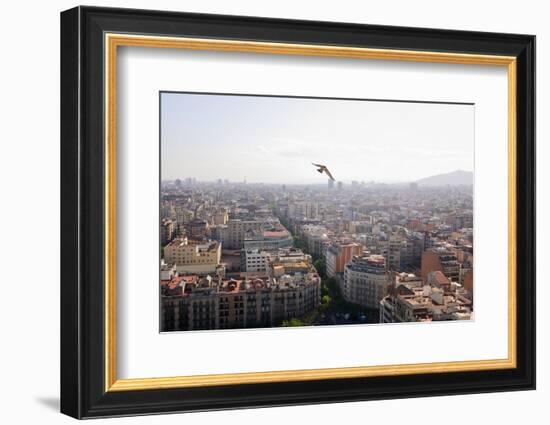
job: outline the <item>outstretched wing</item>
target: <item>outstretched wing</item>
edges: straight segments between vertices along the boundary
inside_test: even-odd
[[[334,178],[328,169],[329,168],[324,167],[324,170],[326,174],[327,174],[330,179],[334,181],[335,180]]]
[[[313,165],[317,167],[325,168],[324,167],[324,165],[314,163],[310,163]]]

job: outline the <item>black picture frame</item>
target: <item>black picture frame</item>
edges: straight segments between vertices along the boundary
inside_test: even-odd
[[[526,35],[443,30],[230,16],[109,8],[78,7],[61,12],[61,412],[76,418],[81,418],[306,404],[535,389],[535,36]],[[513,56],[517,59],[517,365],[514,369],[303,381],[113,392],[105,391],[104,291],[105,250],[104,231],[104,200],[105,154],[102,142],[104,134],[104,36],[106,32],[130,33],[305,44]]]

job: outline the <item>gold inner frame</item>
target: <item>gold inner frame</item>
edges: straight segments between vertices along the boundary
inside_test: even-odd
[[[105,391],[122,391],[279,382],[417,374],[491,370],[515,368],[517,363],[516,350],[516,259],[517,245],[516,222],[516,97],[516,57],[504,56],[350,47],[209,39],[169,37],[105,33],[105,51],[105,216]],[[508,78],[508,357],[504,359],[372,366],[222,374],[128,379],[118,379],[116,369],[117,358],[116,289],[116,193],[117,183],[116,179],[117,67],[117,50],[119,46],[241,52],[271,54],[315,56],[419,62],[502,66],[507,68]]]

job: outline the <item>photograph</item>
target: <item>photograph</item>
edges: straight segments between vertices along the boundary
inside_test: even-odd
[[[160,125],[159,274],[160,332],[313,326],[385,324],[411,322],[424,324],[441,321],[474,320],[474,187],[475,105],[471,103],[429,102],[418,100],[362,99],[268,95],[160,91]]]

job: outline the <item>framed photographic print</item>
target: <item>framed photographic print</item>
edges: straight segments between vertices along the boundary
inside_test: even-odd
[[[61,412],[79,418],[533,389],[535,385],[535,267],[534,36],[121,9],[78,7],[61,13],[61,190],[62,194],[61,369]]]

